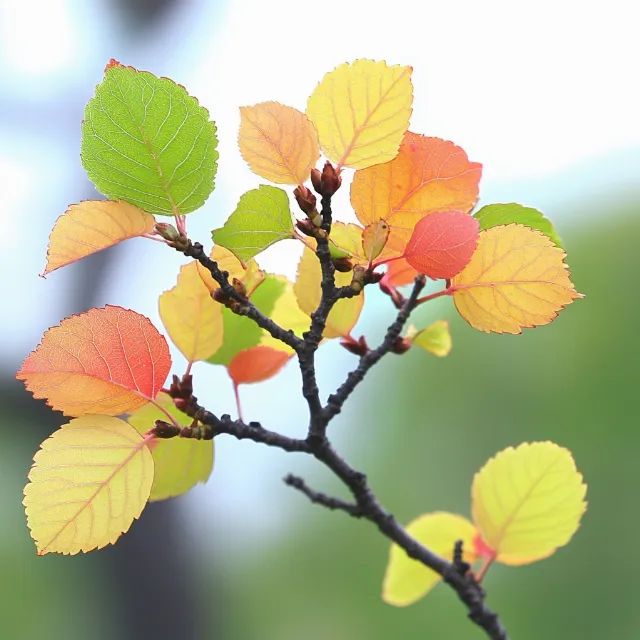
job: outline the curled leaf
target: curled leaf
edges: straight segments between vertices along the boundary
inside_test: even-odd
[[[449,328],[449,322],[440,320],[433,323],[421,331],[410,330],[408,337],[413,345],[415,345],[439,357],[446,357],[451,352],[452,346],[452,340]]]

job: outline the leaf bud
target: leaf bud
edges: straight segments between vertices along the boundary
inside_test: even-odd
[[[239,279],[234,277],[232,283],[233,287],[238,294],[245,298],[247,297],[247,289],[244,283]]]
[[[353,354],[361,357],[367,354],[370,350],[364,336],[362,336],[357,340],[356,340],[350,336],[346,336],[340,341],[340,345],[348,351]]]
[[[317,168],[312,168],[310,174],[311,181],[313,186],[315,190],[318,194],[322,194],[322,190],[321,173]]]
[[[294,189],[294,196],[301,210],[311,218],[318,214],[316,207],[316,202],[317,200],[314,194],[305,186],[300,185]]]
[[[340,188],[342,179],[340,174],[328,160],[324,166],[322,173],[321,180],[322,195],[330,197],[334,195],[336,191]]]
[[[393,353],[400,355],[407,352],[411,348],[412,344],[409,339],[398,336],[390,350]]]
[[[156,233],[166,240],[172,242],[179,240],[181,234],[178,231],[172,224],[157,222],[154,227]]]
[[[181,428],[173,424],[160,420],[156,420],[155,424],[151,432],[155,437],[165,439],[172,438],[177,436],[181,433]]]
[[[333,258],[332,261],[337,272],[347,272],[351,271],[354,267],[352,261],[347,257],[342,257],[338,258]]]

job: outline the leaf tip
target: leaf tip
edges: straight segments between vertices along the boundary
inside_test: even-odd
[[[121,67],[125,66],[120,63],[120,62],[113,58],[111,58],[105,67],[104,71],[105,73],[112,68],[117,67]]]

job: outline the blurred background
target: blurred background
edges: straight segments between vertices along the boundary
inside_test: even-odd
[[[426,599],[406,609],[391,608],[379,598],[389,544],[369,525],[315,507],[280,482],[289,470],[303,475],[319,489],[342,494],[335,481],[312,463],[255,445],[219,438],[213,477],[184,497],[150,506],[116,546],[84,556],[38,558],[28,534],[21,502],[26,475],[37,446],[63,421],[12,377],[47,328],[74,313],[107,303],[133,308],[159,324],[157,296],[174,283],[181,259],[158,244],[136,239],[41,279],[50,228],[70,203],[97,197],[80,166],[79,149],[82,112],[110,58],[178,80],[209,109],[218,126],[220,161],[216,189],[203,209],[188,218],[190,236],[207,244],[212,228],[221,226],[242,193],[260,182],[245,166],[236,147],[239,106],[274,99],[301,109],[321,76],[342,62],[366,57],[414,66],[415,96],[411,130],[453,140],[484,166],[480,203],[516,201],[545,211],[564,238],[574,282],[586,298],[570,306],[553,324],[518,336],[490,336],[474,331],[456,316],[450,301],[437,301],[415,314],[419,327],[438,318],[450,319],[455,349],[442,361],[420,352],[390,358],[375,369],[331,429],[351,463],[367,472],[380,500],[404,523],[425,512],[442,509],[469,515],[471,478],[489,456],[509,445],[548,438],[572,450],[589,486],[589,509],[573,542],[546,561],[520,568],[493,567],[485,581],[490,600],[515,640],[640,638],[640,613],[637,606],[638,449],[637,389],[640,357],[638,275],[640,267],[640,99],[637,92],[637,35],[628,0],[592,1],[378,2],[302,3],[298,0],[0,0],[0,145],[2,312],[0,319],[0,634],[2,640],[147,639],[298,640],[479,639],[484,635],[468,622],[453,593],[441,585]],[[294,364],[274,380],[242,390],[246,417],[291,434],[303,434],[307,419]],[[231,387],[223,370],[202,363],[195,368],[197,394],[212,411],[235,413]],[[334,389],[356,360],[334,343],[320,353],[320,382],[325,395]],[[355,336],[364,333],[374,345],[394,315],[386,298],[373,290]],[[262,256],[262,266],[293,278],[299,247],[282,244]],[[346,184],[336,206],[337,219],[351,221]],[[174,351],[177,373],[185,366]]]

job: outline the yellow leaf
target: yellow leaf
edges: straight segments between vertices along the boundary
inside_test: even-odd
[[[59,268],[128,239],[150,233],[154,230],[155,220],[152,215],[133,205],[123,201],[84,201],[78,204],[71,205],[67,211],[57,219],[50,236],[47,254],[47,264],[43,276]]]
[[[45,440],[34,457],[34,463],[28,475],[29,482],[24,489],[24,504],[31,533],[40,555],[52,552],[67,554],[90,551],[114,543],[140,515],[149,497],[154,471],[152,456],[140,434],[124,421],[114,417],[93,415],[74,419]]]
[[[243,282],[247,288],[248,294],[252,293],[259,284],[264,280],[265,274],[259,267],[254,259],[248,261],[245,268],[238,258],[229,250],[219,245],[215,245],[211,251],[210,258],[216,261],[221,271],[227,271],[230,283],[235,278]],[[212,292],[219,288],[218,284],[213,278],[209,270],[207,269],[198,262],[196,262],[199,275],[210,292]]]
[[[386,220],[391,232],[383,256],[388,257],[401,254],[419,220],[430,213],[455,210],[467,212],[473,208],[478,196],[478,186],[482,169],[480,164],[469,161],[464,150],[448,141],[407,132],[396,157],[390,162],[355,172],[350,193],[351,202],[359,221],[364,225],[369,225],[379,220]]]
[[[200,482],[205,483],[211,474],[214,460],[214,440],[204,441],[176,437],[169,439],[157,439],[152,442],[152,454],[155,467],[155,474],[150,497],[152,502],[180,495],[188,491]],[[168,416],[156,406],[149,404],[128,417],[128,421],[141,435],[153,428],[156,420],[168,421]],[[158,395],[156,402],[173,416],[180,425],[189,426],[194,421],[176,408],[170,396],[163,392]]]
[[[390,232],[389,225],[383,220],[379,220],[365,227],[362,234],[362,243],[364,252],[370,261],[375,260],[382,252],[388,240]]]
[[[249,107],[240,107],[241,123],[238,142],[242,156],[254,173],[277,184],[303,184],[310,176],[310,171],[315,165],[319,157],[318,137],[315,129],[305,114],[291,107],[274,102],[265,102]]]
[[[298,267],[298,275],[294,286],[294,290],[300,309],[309,316],[316,311],[321,299],[321,268],[317,257],[313,251],[306,246]],[[364,294],[362,293],[352,298],[339,300],[334,307],[328,317],[324,334],[324,338],[332,338],[348,336],[359,318],[364,302]],[[350,284],[354,275],[350,272],[345,273],[335,272],[336,286],[346,286]]]
[[[538,442],[507,448],[488,461],[474,478],[472,489],[472,508],[473,518],[484,544],[495,552],[497,561],[510,565],[521,565],[548,557],[559,547],[567,544],[577,529],[586,507],[585,497],[586,487],[569,451],[550,442]]]
[[[473,552],[476,529],[469,520],[461,516],[445,512],[435,512],[418,517],[406,527],[406,531],[418,541],[443,558],[453,560],[454,543],[458,540],[463,540],[463,560],[472,565],[477,559]],[[397,606],[407,606],[422,598],[442,580],[441,576],[419,562],[409,557],[401,547],[392,544],[384,581],[382,597],[387,603]]]
[[[364,229],[358,225],[351,223],[336,222],[332,224],[330,236],[330,241],[341,250],[348,253],[353,264],[368,264],[369,260],[365,254],[363,246],[363,235]]]
[[[272,312],[270,318],[285,329],[290,329],[300,338],[304,332],[309,330],[311,321],[309,316],[300,309],[292,284],[288,281],[285,290],[276,301]],[[283,351],[287,353],[293,353],[294,351],[291,347],[274,338],[267,331],[263,331],[263,336],[260,342],[260,346],[268,346],[276,350]]]
[[[413,344],[420,347],[438,357],[443,357],[448,356],[452,348],[452,341],[449,329],[449,323],[446,321],[437,321],[426,328],[419,331],[412,330],[411,326],[408,336]]]
[[[199,274],[196,261],[181,267],[176,286],[162,294],[159,299],[159,311],[164,325],[173,342],[189,362],[204,360],[213,355],[222,345],[223,333],[222,305],[212,299],[210,293]]]
[[[505,226],[497,226],[481,232],[476,250],[467,266],[452,279],[453,295],[456,307],[464,319],[475,328],[487,332],[518,334],[524,328],[547,324],[555,318],[558,312],[575,299],[582,297],[575,289],[564,261],[565,252],[559,248],[543,233],[518,224],[512,224]]]
[[[327,157],[340,167],[345,166],[363,168],[389,161],[397,155],[399,146],[407,129],[412,109],[413,89],[411,81],[412,68],[397,65],[389,66],[384,62],[376,62],[369,60],[357,60],[351,64],[346,63],[327,73],[308,100],[307,114],[317,130],[321,148]]]

